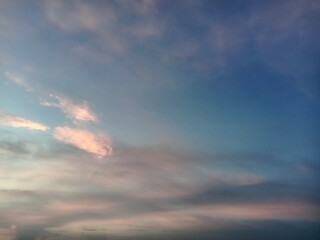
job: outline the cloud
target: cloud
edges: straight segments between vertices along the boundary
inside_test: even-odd
[[[110,2],[104,3],[108,6],[105,8],[99,8],[91,4],[79,1],[71,1],[67,3],[64,1],[46,1],[44,6],[47,18],[50,22],[62,30],[69,34],[84,33],[89,34],[92,38],[92,43],[95,47],[88,47],[87,51],[93,52],[97,49],[104,54],[108,56],[113,54],[122,52],[127,48],[127,44],[123,39],[118,32],[117,23],[116,9],[114,9],[114,4]]]
[[[18,159],[22,157],[24,157],[30,153],[31,143],[23,141],[16,141],[18,142],[4,140],[0,140],[0,154],[3,159]]]
[[[288,179],[277,182],[251,183],[247,184],[239,183],[239,179],[249,174],[241,171],[242,167],[238,163],[233,167],[240,170],[228,175],[232,162],[245,160],[244,154],[232,154],[228,158],[226,153],[217,161],[187,152],[175,150],[161,146],[145,147],[134,147],[118,143],[114,153],[107,162],[94,158],[88,160],[88,155],[72,147],[62,155],[60,151],[69,145],[59,144],[57,149],[48,153],[53,157],[47,160],[41,155],[34,155],[39,161],[29,162],[28,166],[5,161],[1,166],[0,183],[5,178],[5,188],[0,186],[0,205],[5,205],[0,222],[0,228],[16,225],[21,239],[30,235],[32,226],[40,231],[35,232],[34,239],[45,239],[44,235],[63,233],[68,237],[90,229],[97,229],[96,234],[121,235],[125,233],[131,235],[138,233],[146,237],[136,239],[148,239],[146,235],[166,232],[170,234],[189,231],[193,232],[210,230],[213,237],[217,230],[226,232],[230,229],[236,229],[241,224],[250,223],[253,228],[262,221],[287,222],[300,221],[315,222],[319,220],[316,187],[310,182],[304,181],[304,186],[294,184]],[[265,165],[257,162],[261,155],[245,153],[252,158],[248,160],[246,169],[253,165],[265,169]],[[90,139],[85,133],[70,134],[81,143]],[[302,173],[294,176],[301,180],[310,173]],[[281,175],[289,166],[276,165],[281,171]],[[97,166],[94,176],[90,177]],[[75,132],[82,130],[70,129]],[[41,151],[49,149],[44,147]]]
[[[105,18],[100,18],[98,9],[89,4],[83,2],[77,1],[72,1],[68,3],[59,0],[54,2],[50,1],[46,1],[45,8],[47,15],[48,19],[62,29],[66,31],[74,32],[87,31],[91,31],[96,32],[101,25],[109,22],[113,22],[114,17],[112,12],[108,11]]]
[[[56,107],[61,109],[65,113],[67,117],[77,122],[86,122],[88,121],[97,122],[98,120],[97,116],[92,112],[88,105],[87,101],[84,101],[80,104],[76,104],[70,99],[64,96],[55,94],[50,94],[50,96],[53,101],[43,101],[39,103],[43,106],[50,107]],[[10,81],[19,86],[24,88],[26,91],[31,92],[35,90],[30,83],[23,78],[11,72],[7,71],[4,74]],[[36,88],[37,92],[41,89]]]
[[[47,101],[43,101],[42,100],[41,105],[48,107],[55,107],[59,108],[65,113],[67,117],[75,121],[76,122],[89,122],[87,121],[97,122],[98,120],[97,116],[91,111],[88,105],[87,101],[84,101],[80,104],[76,104],[66,97],[58,95],[54,95],[52,94],[49,96],[57,101],[53,102]]]
[[[108,156],[112,154],[112,145],[111,141],[105,134],[101,133],[94,133],[84,129],[80,129],[72,128],[65,126],[63,127],[59,127],[55,128],[54,132],[54,136],[56,139],[65,143],[73,145],[81,149],[94,154],[99,158],[104,158],[102,157]]]
[[[0,125],[3,125],[18,128],[27,128],[31,130],[36,130],[45,131],[49,129],[50,128],[40,123],[32,121],[22,117],[0,111]]]
[[[165,21],[157,18],[157,1],[145,1],[122,3],[114,3],[111,1],[104,2],[98,5],[92,4],[82,1],[71,1],[67,2],[63,1],[46,1],[44,8],[46,15],[48,21],[70,36],[80,33],[87,34],[90,38],[89,44],[85,44],[71,48],[72,52],[78,53],[87,60],[98,60],[102,58],[108,62],[115,57],[123,54],[138,44],[143,40],[148,40],[161,37],[161,33],[165,30],[164,25]]]
[[[33,90],[33,89],[27,81],[23,78],[11,72],[7,71],[4,74],[5,77],[15,84],[27,90],[25,91],[32,92]]]

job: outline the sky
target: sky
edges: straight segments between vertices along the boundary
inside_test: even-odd
[[[45,240],[112,239],[118,240],[169,239],[229,240],[254,239],[317,239],[320,233],[320,160],[319,143],[320,97],[319,93],[320,31],[320,2],[316,0],[227,1],[217,0],[65,0],[0,0],[0,240]]]

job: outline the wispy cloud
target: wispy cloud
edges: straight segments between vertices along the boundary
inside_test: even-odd
[[[107,234],[102,229],[107,228],[109,234],[120,235],[124,232],[134,234],[141,230],[141,235],[165,231],[172,234],[178,231],[219,230],[235,229],[243,220],[251,221],[253,228],[261,221],[301,221],[316,222],[320,218],[316,215],[319,209],[314,193],[302,190],[300,185],[295,185],[288,179],[270,183],[261,183],[239,184],[239,178],[249,176],[251,172],[243,172],[238,164],[231,164],[238,170],[229,175],[230,163],[236,163],[239,159],[224,161],[205,160],[200,156],[161,147],[132,147],[119,144],[115,154],[106,161],[100,161],[96,157],[87,162],[88,155],[72,147],[63,156],[61,152],[65,146],[61,143],[60,148],[48,153],[52,158],[48,159],[41,155],[34,155],[36,159],[43,160],[27,165],[13,165],[8,160],[2,164],[3,173],[0,177],[0,203],[8,206],[2,213],[3,219],[0,219],[0,228],[16,224],[19,231],[30,225],[52,233],[64,232],[67,236],[85,229],[97,229],[97,234]],[[69,143],[75,146],[91,138],[77,129],[71,129],[70,139],[80,138],[77,143]],[[250,160],[246,169],[256,165],[265,170],[264,165]],[[1,187],[1,178],[6,178],[6,187]],[[299,178],[309,177],[310,173],[300,173]],[[99,167],[94,176],[89,177],[98,164]],[[67,132],[68,127],[60,128],[60,132]],[[284,170],[289,166],[277,166]],[[308,188],[312,187],[312,183],[308,182]],[[275,163],[269,163],[271,167]],[[21,208],[21,200],[24,204]]]
[[[24,141],[14,142],[5,140],[1,140],[0,143],[0,154],[3,160],[4,159],[18,159],[21,157],[25,157],[28,153],[29,155],[30,148],[31,143],[25,142]]]
[[[18,128],[27,128],[31,130],[36,130],[45,131],[49,129],[49,127],[45,126],[45,125],[38,122],[33,121],[25,118],[4,112],[0,111],[0,124],[3,125]]]
[[[57,127],[54,131],[54,136],[56,139],[65,143],[73,145],[81,149],[94,154],[99,158],[103,158],[103,157],[111,155],[112,151],[112,145],[111,141],[105,134],[101,133],[94,133],[89,131],[85,129],[80,129],[72,128],[65,126],[63,127]]]
[[[94,154],[96,157],[101,158],[112,154],[112,146],[110,138],[103,133],[93,133],[84,126],[82,126],[82,129],[65,126],[63,127],[56,127],[52,133],[52,134],[56,140],[75,146],[78,148]],[[77,126],[79,123],[90,122],[98,123],[98,117],[91,110],[87,101],[83,101],[80,103],[74,103],[74,101],[67,97],[59,94],[49,94],[50,99],[40,100],[40,105],[47,107],[55,107],[61,109],[65,115],[65,117],[71,119]],[[40,123],[29,120],[22,117],[3,112],[0,111],[0,124],[15,127],[23,127],[35,130],[47,131],[50,128]],[[5,76],[19,86],[23,87],[28,91],[32,89],[29,83],[22,78],[10,72],[5,72]]]
[[[82,103],[78,104],[75,103],[69,98],[59,94],[50,94],[50,100],[43,100],[39,103],[43,106],[50,107],[56,107],[61,109],[65,113],[67,117],[71,119],[77,123],[80,122],[86,122],[90,121],[93,122],[97,122],[98,120],[97,116],[91,110],[87,101],[82,101]],[[5,71],[4,76],[9,80],[15,84],[25,89],[26,91],[31,92],[37,90],[36,92],[41,96],[40,91],[49,93],[52,92],[41,88],[36,88],[29,82],[24,78],[15,73],[9,71]]]
[[[22,77],[17,75],[18,74],[16,74],[8,71],[7,70],[4,74],[5,77],[15,84],[19,86],[24,88],[26,91],[31,92],[34,90],[30,84],[23,78]]]
[[[122,3],[115,3],[108,1],[101,4],[100,8],[94,5],[81,1],[71,1],[67,3],[63,1],[47,1],[44,5],[46,16],[49,22],[53,24],[68,34],[83,33],[87,34],[91,36],[91,45],[80,45],[72,49],[77,53],[85,57],[93,55],[103,56],[108,61],[115,56],[120,55],[137,44],[142,40],[155,38],[160,36],[164,29],[164,21],[156,18],[157,12],[157,1],[145,1]],[[128,16],[130,16],[130,22],[126,21]]]
[[[83,101],[81,104],[76,104],[72,102],[73,101],[68,98],[63,96],[50,94],[51,98],[55,100],[56,101],[43,101],[42,100],[41,105],[48,107],[56,107],[61,109],[66,115],[69,118],[76,122],[89,122],[87,121],[97,122],[98,120],[97,116],[92,112],[88,105],[87,101]]]

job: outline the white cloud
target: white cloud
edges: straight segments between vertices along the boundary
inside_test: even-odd
[[[62,142],[69,144],[93,154],[98,158],[102,158],[108,156],[112,154],[112,144],[110,138],[103,133],[94,133],[85,129],[70,128],[70,127],[65,126],[63,127],[59,127],[55,128],[54,134],[53,134],[56,139]]]
[[[27,128],[32,130],[36,130],[45,131],[49,129],[50,128],[40,123],[29,120],[25,118],[0,111],[0,125],[3,125],[18,128]]]

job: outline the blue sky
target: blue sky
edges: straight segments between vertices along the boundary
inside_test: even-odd
[[[314,0],[248,1],[137,0],[127,1],[37,1],[3,0],[0,5],[0,238],[5,239],[121,239],[195,239],[247,239],[250,235],[257,239],[270,239],[269,232],[274,232],[273,239],[287,238],[294,239],[308,238],[316,239],[319,222],[319,93],[319,2]]]

